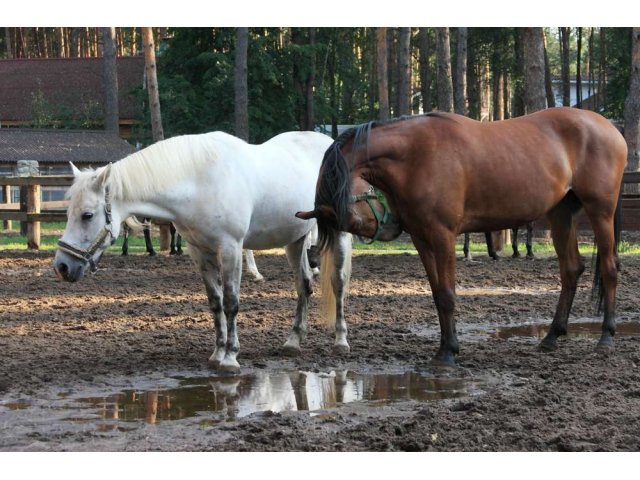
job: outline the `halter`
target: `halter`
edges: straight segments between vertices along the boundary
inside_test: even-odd
[[[83,249],[61,240],[58,241],[58,249],[89,264],[92,273],[96,272],[98,268],[96,263],[93,259],[93,256],[104,243],[107,237],[111,237],[111,246],[116,239],[113,233],[112,226],[112,217],[111,208],[109,187],[105,187],[105,203],[104,208],[106,223],[101,232],[87,250]]]
[[[351,200],[352,203],[356,203],[362,201],[366,201],[370,208],[376,220],[376,230],[373,237],[370,241],[363,241],[367,244],[371,244],[377,240],[383,228],[390,219],[391,215],[387,200],[383,193],[372,185],[370,185],[368,190],[362,194],[352,195]],[[372,200],[377,200],[382,205],[383,209],[382,213],[378,212],[374,206]]]

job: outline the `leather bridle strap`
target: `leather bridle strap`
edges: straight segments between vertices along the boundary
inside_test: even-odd
[[[92,273],[98,270],[97,264],[93,259],[94,254],[104,245],[106,238],[111,237],[111,245],[115,242],[116,238],[113,234],[112,225],[112,218],[110,196],[109,187],[105,188],[105,202],[104,209],[106,222],[101,232],[98,236],[86,250],[61,240],[58,241],[58,248],[62,251],[72,256],[89,264]]]

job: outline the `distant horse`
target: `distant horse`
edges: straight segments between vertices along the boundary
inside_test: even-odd
[[[73,166],[74,182],[68,191],[69,203],[67,224],[54,259],[54,269],[60,278],[72,282],[80,280],[88,270],[94,271],[105,249],[117,239],[122,219],[135,215],[173,222],[189,244],[190,254],[203,278],[216,330],[216,348],[208,361],[221,371],[236,373],[241,369],[236,358],[239,348],[236,320],[239,307],[239,292],[242,269],[242,249],[265,249],[285,247],[287,258],[294,272],[298,300],[293,328],[284,348],[287,353],[298,353],[307,329],[308,304],[312,289],[312,273],[305,252],[305,241],[316,223],[299,220],[294,215],[297,210],[313,207],[314,190],[323,153],[332,141],[328,136],[312,132],[291,132],[282,134],[261,145],[250,145],[239,139],[221,132],[181,136],[159,142],[135,153],[116,163],[94,170],[80,171]],[[339,233],[333,250],[323,252],[322,265],[331,273],[322,277],[328,288],[322,288],[323,296],[334,297],[336,330],[335,351],[348,352],[347,334],[343,311],[343,299],[350,274],[351,244],[350,234]]]
[[[151,256],[156,255],[151,238],[150,229],[151,219],[145,218],[141,223],[134,217],[130,217],[123,222],[123,238],[122,255],[128,255],[128,238],[132,229],[142,228],[145,241],[146,252]],[[181,235],[177,234],[175,226],[170,222],[160,222],[154,221],[153,223],[157,225],[168,225],[170,228],[170,255],[183,255]]]
[[[527,222],[526,227],[526,237],[525,244],[527,252],[526,257],[530,259],[534,258],[532,246],[533,228],[533,222]],[[512,257],[514,258],[518,258],[521,256],[519,252],[518,245],[518,232],[519,228],[512,228],[512,248],[513,252]]]
[[[554,108],[504,121],[481,123],[456,114],[435,113],[378,124],[373,122],[350,129],[340,135],[325,154],[317,185],[315,210],[297,213],[298,218],[317,218],[321,245],[330,246],[334,240],[334,228],[365,236],[371,231],[362,227],[374,215],[360,212],[353,214],[353,195],[358,181],[370,184],[386,198],[395,217],[390,223],[410,234],[426,270],[440,322],[441,342],[433,362],[452,365],[459,350],[454,317],[455,297],[455,240],[458,233],[499,230],[522,225],[547,215],[560,265],[561,292],[553,322],[540,347],[545,350],[556,349],[558,337],[565,334],[578,280],[584,269],[584,261],[578,252],[575,215],[583,208],[594,230],[603,287],[604,318],[599,349],[612,348],[615,331],[615,297],[617,282],[617,237],[614,222],[627,155],[626,143],[620,133],[606,119],[592,112],[568,108]]]
[[[146,251],[151,257],[156,255],[151,238],[150,229],[150,219],[146,219],[142,222],[134,221],[133,226],[129,226],[128,219],[123,222],[123,236],[122,255],[128,255],[128,238],[132,230],[142,225]],[[252,250],[244,249],[245,261],[247,266],[247,270],[257,282],[265,279],[257,268]],[[170,226],[171,239],[170,248],[170,255],[183,255],[181,236],[176,234],[176,230],[171,222],[161,222]],[[160,224],[160,222],[153,223]]]
[[[498,260],[498,256],[495,249],[493,240],[491,232],[484,232],[488,255],[494,260]],[[468,261],[472,260],[469,247],[470,241],[470,234],[465,232],[464,236],[463,251],[463,259]]]

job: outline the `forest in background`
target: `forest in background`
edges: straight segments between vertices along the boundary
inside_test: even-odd
[[[250,142],[261,142],[282,131],[325,127],[335,137],[339,126],[435,110],[456,111],[481,120],[508,118],[525,114],[525,30],[536,30],[516,27],[476,28],[442,28],[420,27],[392,28],[304,28],[282,27],[237,29],[233,28],[153,28],[156,48],[158,85],[165,136],[219,130],[231,132],[246,128]],[[583,86],[587,93],[577,103],[621,121],[630,83],[632,40],[632,29],[621,27],[555,27],[543,29],[546,106],[569,105],[570,82]],[[99,57],[103,55],[103,41],[100,27],[5,27],[0,39],[0,56],[6,58],[46,58]],[[246,32],[246,91],[247,127],[238,126],[238,82],[243,80],[237,69],[236,47],[241,31]],[[116,56],[143,55],[141,27],[115,28]],[[134,139],[146,144],[152,140],[147,94],[140,88],[139,97],[146,107]],[[559,103],[551,92],[551,82],[558,83],[562,96]]]

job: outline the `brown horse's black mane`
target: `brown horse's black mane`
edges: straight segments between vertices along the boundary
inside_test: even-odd
[[[334,144],[338,144],[340,148],[346,144],[349,140],[354,139],[354,149],[366,141],[366,136],[365,132],[367,133],[374,128],[420,118],[425,117],[431,117],[445,119],[455,121],[452,117],[445,112],[428,112],[428,113],[417,115],[409,115],[398,117],[383,121],[372,121],[347,129],[338,136],[334,142]]]
[[[371,121],[348,129],[341,133],[327,150],[323,159],[321,171],[316,193],[315,207],[330,206],[335,212],[339,229],[345,230],[348,217],[348,209],[351,202],[351,183],[350,166],[340,149],[353,139],[351,152],[355,152],[361,148],[367,148],[367,140],[372,129],[387,125],[423,117],[429,117],[440,118],[455,121],[451,116],[442,112],[430,112],[421,115],[397,117],[386,121]],[[336,232],[320,218],[318,222],[319,238],[319,246],[323,248],[332,245]]]

